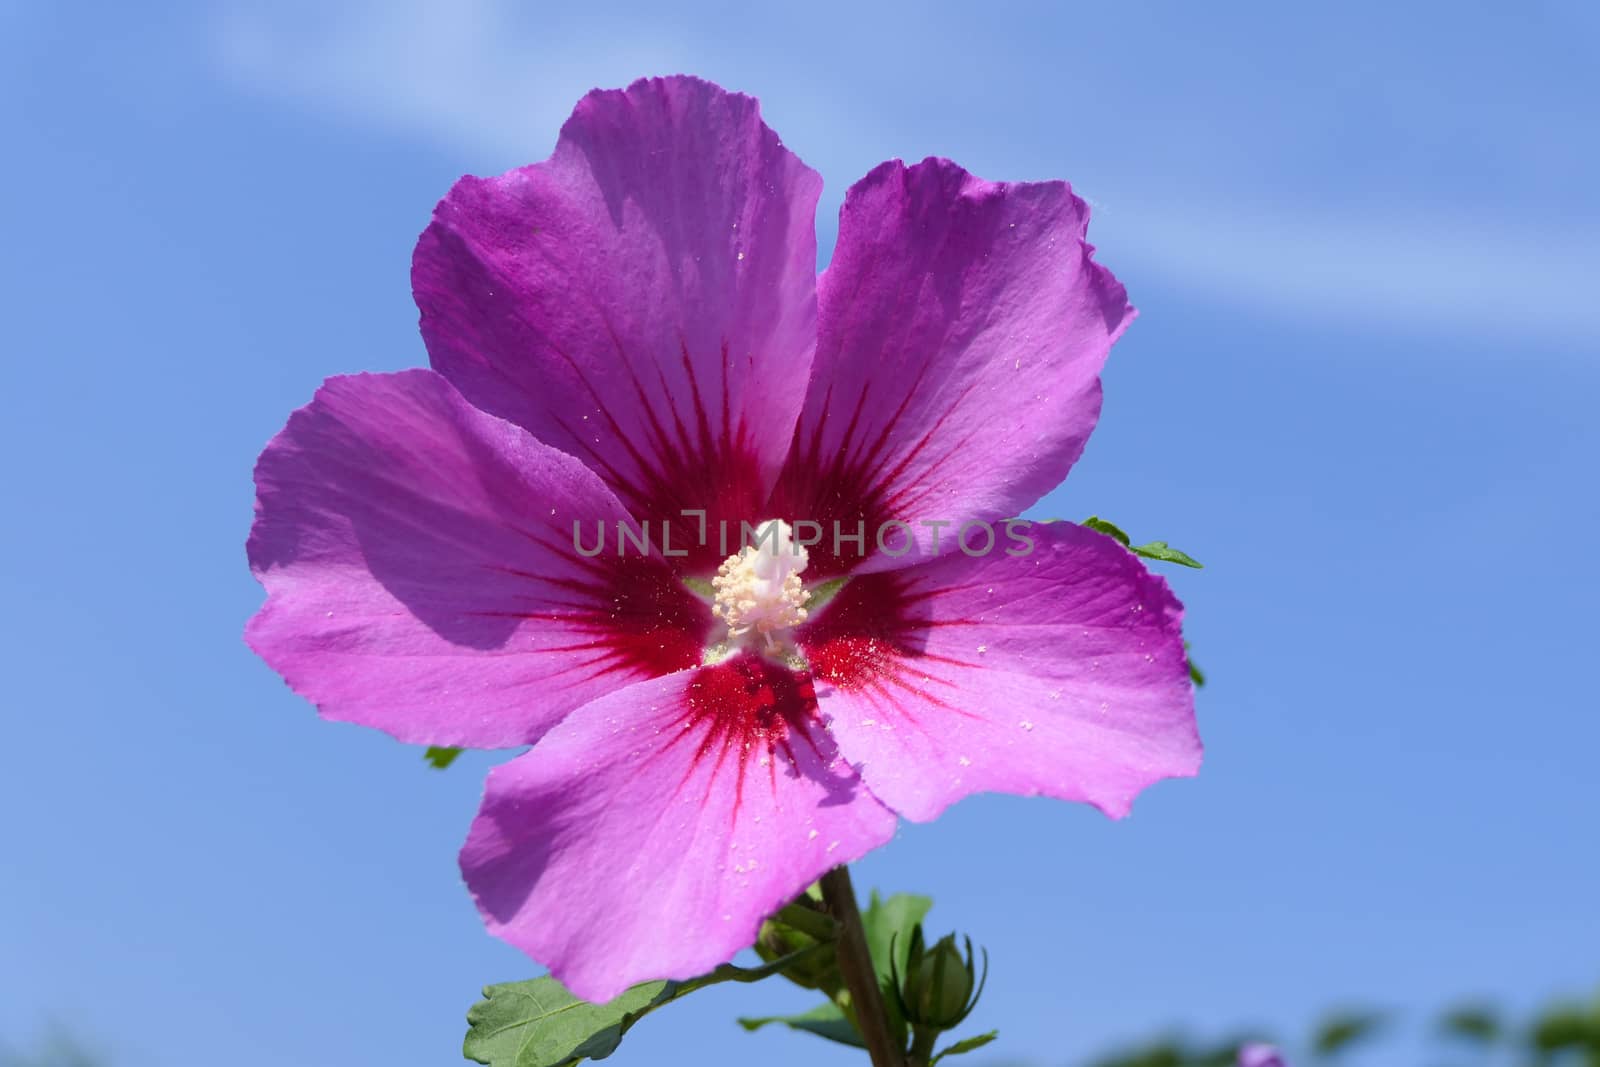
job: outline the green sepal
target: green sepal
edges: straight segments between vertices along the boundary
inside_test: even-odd
[[[455,747],[429,746],[423,755],[424,760],[435,769],[442,770],[448,768],[460,755],[465,750]]]
[[[928,946],[920,925],[914,928],[903,974],[897,973],[898,959],[891,957],[895,1004],[918,1035],[928,1032],[930,1052],[933,1037],[960,1025],[975,1008],[987,979],[988,957],[985,949],[981,978],[976,964],[970,937],[965,938],[965,956],[958,947],[953,933]]]
[[[997,1039],[998,1035],[998,1029],[976,1036],[960,1040],[939,1052],[929,1061],[930,1067],[946,1057],[967,1053],[985,1046]]]
[[[818,990],[831,997],[836,996],[843,987],[836,956],[837,925],[831,917],[813,905],[805,896],[785,907],[763,923],[753,949],[764,961],[771,962],[786,956],[794,957],[805,949],[818,948],[817,952],[805,954],[800,963],[791,965],[783,971],[783,977],[803,988]]]

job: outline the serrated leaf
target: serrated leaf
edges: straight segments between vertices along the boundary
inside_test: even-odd
[[[769,977],[824,946],[815,946],[752,969],[724,964],[706,976],[684,982],[658,981],[634,986],[613,1000],[599,1005],[580,1000],[552,977],[488,986],[484,991],[485,998],[468,1010],[469,1029],[462,1048],[465,1058],[494,1067],[568,1067],[585,1059],[600,1060],[614,1052],[627,1032],[643,1015],[701,988],[730,981],[749,983]]]
[[[1111,536],[1125,546],[1130,546],[1130,536],[1114,524],[1095,516],[1090,516],[1081,524],[1086,527]]]
[[[749,1031],[754,1031],[773,1023],[783,1024],[793,1029],[814,1034],[823,1038],[853,1047],[864,1048],[865,1044],[855,1027],[836,1004],[830,1001],[798,1015],[738,1019],[739,1024]]]
[[[1374,1035],[1384,1022],[1384,1016],[1375,1012],[1349,1012],[1328,1017],[1318,1028],[1313,1038],[1313,1047],[1318,1055],[1332,1055],[1351,1045]]]
[[[452,764],[462,752],[462,748],[431,746],[424,752],[423,759],[436,769],[443,770]]]
[[[585,1059],[603,1059],[617,1048],[628,1029],[644,1014],[675,996],[678,983],[660,981],[634,986],[610,1002],[595,1005],[578,999],[553,978],[543,978],[486,987],[485,999],[474,1005],[467,1016],[469,1026],[462,1052],[467,1059],[494,1067],[565,1067]]]
[[[930,1067],[946,1057],[970,1052],[987,1045],[997,1039],[999,1030],[995,1030],[958,1041],[936,1054],[930,1062]]]
[[[1144,545],[1130,546],[1130,551],[1144,558],[1173,563],[1196,569],[1203,569],[1203,565],[1185,553],[1172,548],[1165,541],[1155,541]]]

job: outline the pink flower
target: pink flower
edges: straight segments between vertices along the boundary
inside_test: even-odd
[[[432,369],[331,379],[263,451],[249,558],[269,597],[247,630],[250,644],[327,718],[375,726],[406,742],[484,748],[534,745],[493,772],[460,863],[490,930],[544,963],[579,996],[602,1001],[640,980],[701,974],[754,940],[760,921],[824,872],[889,840],[898,816],[930,820],[961,796],[989,790],[1089,802],[1118,817],[1147,784],[1196,771],[1200,756],[1175,598],[1112,538],[1066,523],[1005,532],[984,552],[983,528],[1022,511],[1066,476],[1099,415],[1101,363],[1133,315],[1121,286],[1091,259],[1085,206],[1064,183],[982,182],[945,160],[880,165],[848,192],[832,266],[818,279],[813,215],[821,183],[761,121],[755,101],[687,77],[587,95],[565,127],[551,160],[489,179],[463,178],[442,201],[415,252],[413,282]],[[740,548],[741,522],[769,536],[764,547]],[[794,555],[783,538],[808,539],[813,521],[825,536]]]
[[[1280,1050],[1274,1045],[1263,1043],[1247,1043],[1238,1050],[1237,1063],[1239,1067],[1287,1067],[1286,1062]]]

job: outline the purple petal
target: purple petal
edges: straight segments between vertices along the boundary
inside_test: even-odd
[[[838,246],[819,286],[819,337],[813,378],[790,461],[778,488],[779,514],[843,524],[851,532],[862,519],[873,532],[884,522],[992,520],[1017,515],[1064,479],[1097,421],[1100,404],[1099,372],[1111,345],[1133,318],[1124,290],[1105,269],[1095,264],[1084,241],[1089,209],[1061,182],[1008,184],[979,180],[946,160],[930,159],[908,169],[896,160],[876,168],[850,190],[841,211]],[[921,554],[928,554],[931,533],[917,528]],[[848,563],[836,561],[819,569],[846,570]]]
[[[487,179],[463,177],[439,205],[415,252],[413,283],[432,364],[475,403],[589,463],[638,518],[676,517],[680,508],[707,509],[713,518],[754,519],[787,452],[815,348],[815,205],[822,183],[762,122],[756,101],[696,79],[678,77],[635,82],[627,91],[592,92],[579,103],[550,160]]]
[[[596,521],[613,525],[625,513],[613,495],[583,464],[467,403],[442,377],[422,370],[331,379],[266,448],[257,466],[257,518],[248,544],[249,562],[270,596],[246,629],[249,644],[327,717],[381,728],[405,742],[492,747],[530,743],[573,708],[623,684],[699,663],[710,612],[655,561],[635,556],[583,558],[573,547],[573,522],[583,522],[585,546],[593,542]]]
[[[495,769],[461,857],[463,872],[491,931],[536,958],[581,998],[602,1002],[638,981],[701,975],[754,942],[760,922],[833,866],[855,859],[893,836],[895,820],[841,761],[818,719],[809,684],[786,669],[747,655],[720,665],[640,683],[579,709],[525,754]]]
[[[975,559],[958,553],[917,567],[854,577],[799,636],[815,672],[819,703],[842,752],[882,801],[909,819],[928,820],[960,797],[986,790],[1090,802],[1116,818],[1126,814],[1135,795],[1158,779],[1195,774],[1201,755],[1180,628],[1181,607],[1161,581],[1111,538],[1070,524],[1033,525],[1034,551],[1018,558],[998,552]]]
[[[1237,1059],[1238,1067],[1286,1067],[1286,1062],[1280,1050],[1275,1046],[1264,1043],[1249,1043],[1240,1047]]]

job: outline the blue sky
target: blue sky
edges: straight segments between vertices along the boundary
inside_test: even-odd
[[[1214,679],[1199,700],[1208,761],[1199,779],[1156,786],[1120,825],[1066,805],[983,796],[901,836],[861,866],[857,883],[933,893],[935,924],[965,930],[990,949],[995,971],[975,1025],[1003,1031],[994,1056],[1054,1067],[1168,1024],[1211,1035],[1257,1021],[1293,1033],[1326,1004],[1369,999],[1418,1012],[1468,993],[1523,1003],[1600,979],[1600,854],[1592,847],[1600,705],[1592,685],[1600,330],[1600,77],[1593,73],[1600,19],[1587,5],[1133,5],[515,5],[505,1],[143,6],[0,1],[7,413],[0,434],[8,522],[0,526],[0,641],[5,657],[0,1039],[25,1040],[60,1019],[120,1064],[174,1067],[456,1063],[464,1011],[483,983],[531,975],[531,963],[484,935],[453,867],[490,756],[472,756],[442,775],[381,734],[319,722],[238,640],[260,596],[243,563],[254,454],[326,374],[423,363],[406,277],[411,244],[452,179],[543,158],[581,91],[682,69],[758,95],[773,126],[829,182],[818,224],[826,252],[843,189],[881,158],[946,154],[987,178],[1069,178],[1098,208],[1091,234],[1143,313],[1112,357],[1103,424],[1072,477],[1038,513],[1110,516],[1141,538],[1166,538],[1209,564],[1172,577],[1189,606],[1196,656]],[[806,1005],[799,990],[744,988],[706,993],[641,1026],[612,1063],[848,1064],[854,1057],[785,1033],[742,1034],[731,1016]]]

